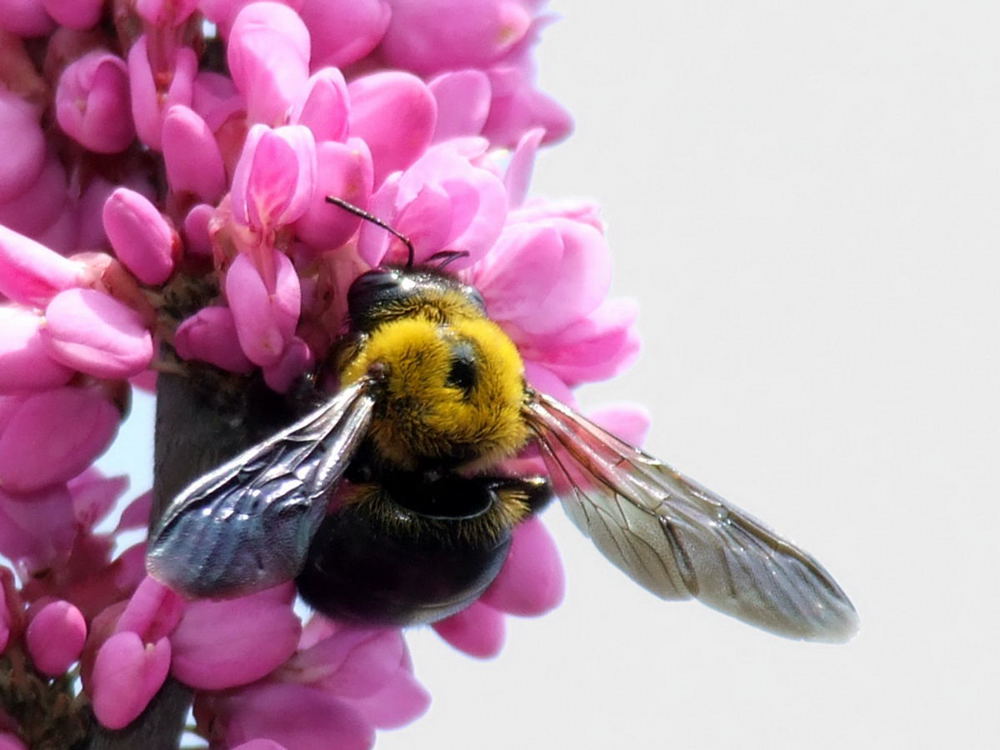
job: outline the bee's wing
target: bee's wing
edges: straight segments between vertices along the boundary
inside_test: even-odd
[[[857,631],[858,617],[848,598],[826,570],[808,554],[769,530],[755,519],[663,463],[624,442],[549,397],[534,392],[525,406],[525,417],[535,434],[557,494],[571,519],[613,563],[646,588],[665,599],[696,598],[715,609],[782,636],[815,641],[844,642]]]
[[[326,511],[328,495],[343,474],[368,429],[373,403],[369,381],[363,380],[344,389],[314,412],[247,450],[194,481],[172,501],[150,534],[147,553],[147,570],[153,577],[190,596],[227,597],[244,595],[292,579],[301,569],[311,540]]]

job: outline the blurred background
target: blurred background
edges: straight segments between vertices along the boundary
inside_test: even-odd
[[[542,86],[575,113],[577,133],[541,158],[533,184],[536,195],[593,197],[602,204],[617,264],[615,292],[641,301],[645,354],[628,374],[580,393],[585,406],[630,398],[646,406],[654,420],[646,448],[754,514],[819,557],[851,596],[862,617],[862,632],[847,646],[806,645],[772,637],[694,603],[660,603],[604,561],[555,506],[545,516],[563,551],[569,584],[564,606],[540,620],[508,620],[508,645],[494,662],[481,663],[452,650],[427,628],[410,636],[417,674],[435,697],[428,715],[403,731],[379,734],[379,750],[549,748],[810,748],[990,748],[1000,743],[997,548],[1000,429],[1000,83],[999,6],[991,2],[693,2],[621,3],[560,0],[549,6],[564,17],[545,31],[539,53]],[[142,402],[105,468],[133,470],[133,488],[147,487],[150,405]]]

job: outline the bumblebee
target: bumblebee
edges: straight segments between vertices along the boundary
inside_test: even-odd
[[[644,587],[664,599],[696,598],[713,608],[784,637],[841,643],[856,631],[857,615],[847,596],[817,560],[717,495],[527,384],[517,347],[489,317],[479,293],[439,268],[411,268],[381,267],[358,276],[348,293],[348,330],[336,356],[339,390],[306,415],[196,479],[172,499],[150,533],[146,567],[152,575],[182,593],[200,597],[237,597],[293,579],[305,601],[324,615],[365,624],[408,625],[435,621],[465,608],[489,586],[504,563],[514,526],[555,496],[573,521],[611,562]],[[548,478],[507,476],[500,466],[531,444],[538,447]]]

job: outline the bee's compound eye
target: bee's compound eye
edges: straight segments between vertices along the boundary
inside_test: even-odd
[[[475,348],[469,342],[463,341],[451,345],[451,356],[450,369],[447,378],[448,385],[460,389],[467,394],[475,387],[477,376],[477,361]]]

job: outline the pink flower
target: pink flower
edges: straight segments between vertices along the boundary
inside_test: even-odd
[[[226,174],[221,152],[213,134],[205,121],[193,110],[180,103],[169,108],[163,121],[162,144],[166,172],[171,189],[176,193],[190,192],[203,201],[216,201],[224,191]]]
[[[64,601],[54,601],[41,608],[29,623],[26,633],[26,644],[35,664],[45,675],[60,676],[79,658],[85,642],[87,629],[83,614],[71,603]]]
[[[304,0],[299,13],[309,31],[312,41],[312,62],[314,66],[324,65],[343,66],[362,58],[374,49],[384,34],[391,17],[391,3],[386,0]]]
[[[101,50],[96,50],[72,62],[60,76],[56,97],[56,116],[61,128],[84,147],[99,153],[117,153],[128,147],[135,135],[135,130],[131,119],[120,116],[129,105],[128,73],[125,63],[121,58]]]
[[[107,236],[118,258],[143,284],[158,285],[166,281],[172,273],[180,252],[179,238],[168,222],[150,201],[140,194],[126,188],[117,188],[105,201],[103,209],[103,222]]]

